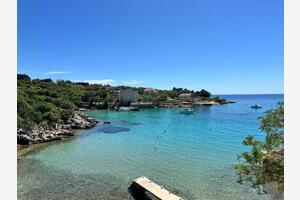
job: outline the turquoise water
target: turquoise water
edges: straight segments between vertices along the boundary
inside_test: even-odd
[[[194,115],[182,115],[178,113],[181,109],[147,109],[137,112],[120,112],[94,111],[89,114],[101,120],[109,120],[113,123],[109,125],[99,125],[89,130],[77,137],[64,142],[60,142],[47,146],[41,150],[18,159],[18,199],[132,199],[127,189],[133,179],[142,176],[146,176],[161,185],[186,199],[272,199],[271,195],[259,195],[247,185],[239,185],[236,181],[235,173],[233,168],[238,154],[247,149],[242,145],[242,141],[249,133],[258,138],[264,139],[264,133],[260,132],[257,118],[267,109],[275,107],[277,102],[283,99],[283,95],[234,95],[225,97],[238,103],[220,106],[202,107],[195,108]],[[264,108],[255,110],[249,107],[254,104],[260,104]]]

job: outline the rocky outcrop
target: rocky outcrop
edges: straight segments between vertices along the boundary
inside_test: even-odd
[[[86,129],[94,127],[98,122],[98,121],[81,112],[74,112],[70,118],[65,122],[61,121],[57,123],[55,123],[51,125],[41,125],[36,127],[32,130],[26,130],[22,128],[18,128],[17,133],[17,143],[21,145],[28,145],[36,143],[49,142],[55,140],[61,140],[75,135],[75,130],[82,129]]]
[[[75,112],[71,118],[67,121],[67,127],[68,125],[73,129],[85,129],[90,128],[95,126],[97,122],[96,120],[83,113],[77,112]]]

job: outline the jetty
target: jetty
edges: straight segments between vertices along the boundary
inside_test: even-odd
[[[146,177],[145,176],[141,176],[133,181],[131,185],[132,194],[133,193],[138,194],[139,197],[144,196],[145,196],[147,192],[149,193],[156,198],[160,200],[183,200],[182,198],[172,193],[161,186],[155,183]]]

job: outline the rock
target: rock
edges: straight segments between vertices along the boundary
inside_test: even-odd
[[[32,142],[31,138],[27,135],[17,135],[17,143],[23,145],[28,145],[32,143]]]
[[[40,138],[37,138],[33,140],[33,143],[40,143],[44,142],[44,139]]]
[[[53,140],[62,140],[64,138],[60,136],[56,136],[58,137],[53,138]]]
[[[67,138],[75,135],[75,133],[74,129],[85,129],[93,127],[98,123],[98,121],[81,112],[74,112],[72,116],[65,122],[61,120],[58,121],[58,123],[54,123],[49,125],[44,123],[39,126],[35,126],[32,130],[27,130],[20,128],[17,131],[17,143],[23,145],[29,145],[33,143],[37,143],[48,142],[55,140],[62,140],[63,138]]]
[[[50,134],[45,137],[49,139],[55,138],[54,137],[54,135],[52,134]]]
[[[85,129],[93,127],[99,122],[83,113],[77,112],[75,112],[73,116],[68,120],[68,124],[69,122],[71,127],[73,129]]]
[[[61,124],[60,129],[71,130],[72,129],[70,125],[69,124],[67,125],[62,125]]]
[[[60,135],[70,136],[74,136],[75,134],[73,130],[62,130]]]

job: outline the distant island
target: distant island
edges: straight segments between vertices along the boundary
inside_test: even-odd
[[[119,107],[129,106],[133,108],[154,108],[177,107],[188,107],[197,105],[201,106],[220,105],[222,104],[235,103],[218,97],[211,97],[211,93],[205,90],[197,91],[174,87],[172,90],[163,90],[141,87],[117,86],[95,84],[91,84],[84,82],[74,82],[66,80],[60,80],[54,81],[50,79],[31,79],[27,74],[17,74],[17,140],[19,145],[27,145],[63,139],[75,135],[75,130],[94,127],[98,122],[81,111],[100,109],[118,110]]]

